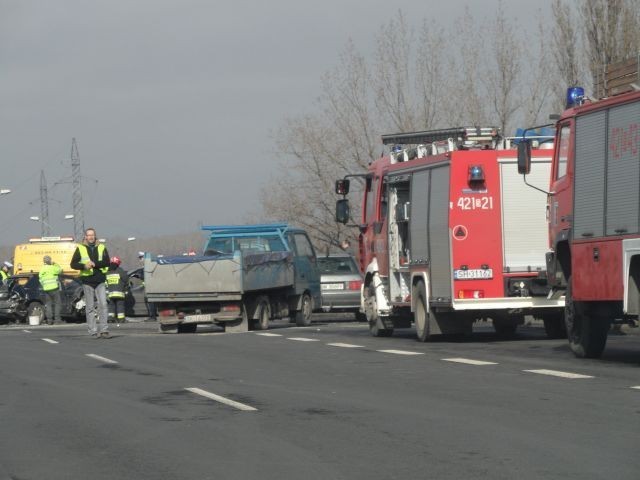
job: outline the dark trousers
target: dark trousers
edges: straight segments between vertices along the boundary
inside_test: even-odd
[[[44,292],[45,308],[45,315],[47,323],[61,322],[61,295],[60,290],[56,289],[57,290],[46,291]]]
[[[109,300],[109,318],[117,320],[119,322],[123,322],[125,319],[125,298],[115,298],[111,297]]]

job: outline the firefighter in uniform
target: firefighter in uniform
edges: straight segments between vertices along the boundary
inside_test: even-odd
[[[2,267],[0,270],[0,285],[5,284],[9,276],[10,276],[9,269],[13,267],[13,266],[10,262],[4,261]]]
[[[50,325],[61,322],[61,296],[59,275],[62,273],[62,268],[57,264],[53,262],[50,256],[46,255],[42,258],[44,264],[39,273],[39,281],[44,293],[46,323]]]
[[[86,317],[89,334],[94,338],[111,338],[108,329],[108,309],[106,293],[105,275],[110,263],[108,251],[104,245],[97,240],[95,229],[89,227],[85,232],[84,241],[78,245],[73,255],[70,265],[72,269],[79,270],[79,279],[83,286],[84,297],[86,304]]]
[[[110,260],[110,265],[108,273],[106,274],[107,294],[111,307],[109,313],[110,319],[116,319],[117,323],[121,323],[125,321],[125,300],[128,277],[124,270],[120,267],[121,261],[119,257],[113,256]]]

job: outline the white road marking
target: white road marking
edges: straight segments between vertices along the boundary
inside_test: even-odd
[[[272,333],[256,333],[256,335],[271,337],[280,337],[284,335]]]
[[[60,343],[56,341],[48,338],[42,338],[42,340],[51,344],[57,344]]]
[[[537,370],[523,370],[526,372],[539,374],[553,376],[570,379],[578,379],[595,378],[592,376],[586,375],[560,371],[544,369]]]
[[[218,395],[195,387],[184,388],[186,390],[213,400],[233,407],[243,411],[257,411],[257,409],[248,405],[238,402],[232,400]]]
[[[395,350],[391,349],[393,350],[377,350],[378,352],[402,355],[424,355],[424,353],[420,352],[409,351],[399,350]]]
[[[23,332],[28,333],[33,333],[29,330],[22,330]]]
[[[314,342],[319,341],[318,339],[314,339],[301,337],[289,337],[286,339],[290,340],[306,342]]]
[[[96,354],[86,354],[87,357],[93,358],[97,360],[101,361],[105,363],[112,364],[117,364],[118,362],[107,358],[105,357],[100,356]]]
[[[331,346],[347,348],[364,348],[364,346],[351,344],[343,343],[329,343],[326,345]]]
[[[492,362],[476,360],[464,358],[444,358],[443,361],[453,362],[479,366],[486,365],[497,365],[497,363],[496,362]]]
[[[629,388],[640,390],[640,386],[633,386]]]

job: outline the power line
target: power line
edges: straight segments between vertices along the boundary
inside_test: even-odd
[[[51,229],[49,221],[49,211],[48,196],[47,185],[44,170],[41,170],[40,193],[41,215],[40,217],[41,221],[41,233],[43,237],[47,236],[51,236]]]
[[[77,241],[83,238],[84,230],[85,230],[81,183],[80,166],[80,160],[76,140],[74,137],[72,141],[71,157],[72,177],[72,193],[73,203],[74,225],[74,234]]]

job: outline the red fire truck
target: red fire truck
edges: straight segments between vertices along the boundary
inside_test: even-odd
[[[347,224],[349,217],[349,176],[362,177],[365,184],[359,242],[360,266],[365,278],[360,299],[373,336],[390,336],[395,328],[410,327],[414,318],[419,341],[427,341],[434,334],[470,334],[474,320],[490,318],[497,332],[502,335],[512,335],[527,314],[543,318],[548,335],[556,338],[564,335],[563,298],[550,298],[543,258],[547,250],[545,206],[546,195],[526,187],[516,173],[517,153],[508,140],[500,138],[497,128],[460,127],[456,128],[382,136],[383,144],[392,146],[390,154],[372,162],[366,175],[349,175],[336,182],[336,193],[344,195],[336,204],[336,220]],[[545,187],[549,178],[553,138],[537,140],[549,140],[531,153],[536,167],[532,182]]]
[[[583,89],[573,88],[568,91],[568,108],[557,121],[555,146],[547,208],[549,219],[549,242],[551,249],[546,258],[548,280],[553,290],[565,294],[566,301],[565,318],[569,342],[575,356],[595,358],[603,353],[611,323],[628,322],[638,318],[640,305],[640,91],[611,96],[599,101],[586,100]],[[531,173],[527,142],[523,142],[518,154],[519,173]],[[523,216],[539,214],[527,205]],[[632,79],[638,79],[637,69]]]

